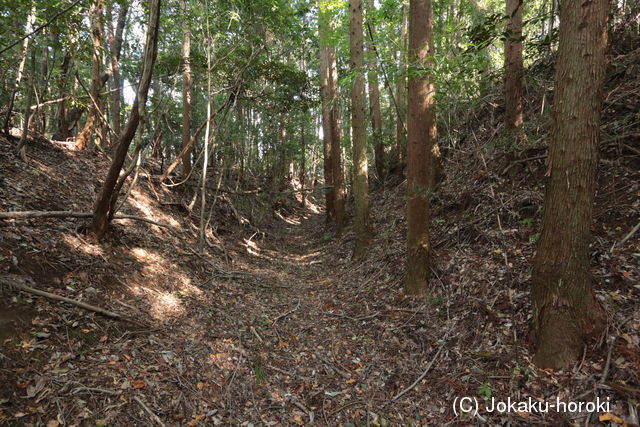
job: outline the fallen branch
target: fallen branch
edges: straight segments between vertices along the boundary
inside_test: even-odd
[[[618,243],[616,243],[612,246],[611,251],[613,251],[616,246],[620,246],[622,245],[634,235],[640,228],[640,221],[622,240]]]
[[[449,329],[444,335],[437,351],[426,368],[418,378],[410,385],[404,389],[396,395],[389,401],[383,406],[395,401],[418,385],[426,376],[431,369],[438,358],[440,354],[446,343],[446,339],[451,329]]]
[[[8,276],[0,276],[0,284],[11,286],[25,292],[45,297],[49,299],[65,302],[79,307],[94,312],[116,319],[121,319],[121,316],[118,314],[99,307],[75,300],[47,292],[32,288],[20,282],[21,279]]]
[[[430,370],[437,359],[443,347],[444,346],[440,346],[438,350],[427,367],[419,377],[409,386],[400,392],[390,400],[395,401],[418,385],[422,379],[424,379],[427,374]]]
[[[135,396],[134,399],[152,418],[155,422],[164,427],[165,425],[156,414],[152,412],[144,402],[137,396]]]
[[[93,213],[87,212],[65,211],[18,211],[14,212],[0,212],[0,220],[15,219],[44,218],[88,218],[93,217]],[[114,215],[113,219],[126,219],[139,221],[149,223],[161,227],[169,229],[177,233],[179,231],[174,227],[167,224],[160,223],[150,219],[138,216],[122,214]]]
[[[281,319],[288,316],[293,313],[297,311],[300,307],[300,299],[298,299],[297,304],[294,308],[276,317],[272,323],[271,326],[273,326]]]

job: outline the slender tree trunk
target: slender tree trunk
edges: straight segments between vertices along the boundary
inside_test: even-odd
[[[182,140],[182,146],[184,150],[191,138],[191,123],[192,101],[192,82],[190,58],[190,49],[191,44],[190,37],[190,21],[187,17],[189,12],[187,0],[182,0],[183,24],[183,42],[182,46],[183,76],[183,90],[182,99],[183,103]],[[192,149],[189,147],[182,157],[183,172],[183,178],[186,178],[191,172],[191,165]]]
[[[209,159],[209,150],[211,146],[211,121],[207,121],[203,146],[203,163],[201,179],[201,205],[200,216],[199,239],[200,250],[204,252],[206,245],[206,230],[207,224],[205,212],[206,212],[207,178]],[[206,26],[206,31],[207,41],[206,45],[207,67],[207,116],[211,116],[212,104],[211,60],[211,40],[209,16],[207,9]],[[188,42],[185,65],[189,63],[189,58],[190,42]],[[186,17],[187,5],[187,0],[183,1],[183,9]],[[185,57],[184,43],[183,45],[183,60]],[[185,25],[185,34],[188,34],[188,30]],[[188,40],[190,36],[186,35],[185,38]],[[192,95],[189,92],[189,97]]]
[[[507,28],[507,34],[504,45],[505,53],[505,126],[507,130],[513,130],[521,128],[523,121],[523,68],[522,45],[522,0],[506,0],[506,13],[509,18]]]
[[[536,345],[534,363],[543,368],[561,369],[570,367],[582,354],[584,346],[590,338],[602,331],[605,325],[603,313],[592,292],[592,279],[589,269],[589,246],[593,204],[595,195],[600,133],[600,119],[603,96],[603,81],[606,67],[607,27],[609,4],[608,0],[594,0],[589,2],[564,2],[560,10],[560,37],[555,81],[554,110],[549,151],[548,181],[545,192],[543,230],[538,244],[532,276],[533,333],[532,337]]]
[[[118,141],[112,162],[95,205],[91,227],[91,231],[98,241],[103,238],[108,228],[111,208],[115,203],[111,202],[119,196],[114,191],[121,168],[124,163],[129,146],[135,134],[146,103],[147,97],[157,53],[157,44],[160,9],[160,0],[149,0],[149,15],[143,59],[143,68],[137,92],[128,121]]]
[[[112,95],[112,122],[111,127],[116,135],[120,135],[121,131],[121,81],[119,67],[123,33],[125,23],[128,11],[128,5],[125,4],[120,7],[116,24],[116,30],[113,29],[112,16],[111,10],[108,12],[108,28],[110,52],[110,61],[112,80],[112,89],[114,89]],[[109,5],[110,10],[112,5]]]
[[[419,74],[412,73],[409,77],[408,100],[408,154],[407,187],[408,200],[407,205],[407,274],[405,284],[406,292],[415,294],[425,292],[428,286],[432,257],[432,248],[429,235],[430,225],[430,201],[437,174],[439,156],[435,115],[435,88],[429,73],[423,71]],[[433,66],[433,33],[432,6],[430,0],[411,0],[409,16],[409,57],[410,63],[420,69]]]
[[[16,95],[19,90],[28,54],[29,41],[30,37],[26,37],[23,42],[20,60],[16,74],[13,90],[10,97],[3,127],[4,132],[8,134],[11,122],[11,114],[12,116]],[[28,17],[25,27],[25,34],[30,34],[36,17],[36,9],[34,4]]]
[[[49,49],[50,43],[54,41],[50,31],[45,28],[42,32],[43,39],[47,39],[47,43],[42,47],[41,51],[42,57],[41,62],[40,77],[38,81],[40,88],[39,96],[36,92],[36,101],[38,104],[47,97],[47,93],[49,88]],[[47,120],[46,109],[37,107],[35,113],[38,118],[38,132],[43,135],[45,135],[47,131]]]
[[[336,57],[336,50],[333,46],[329,54],[330,73],[330,91],[331,107],[330,114],[331,148],[331,166],[334,191],[333,192],[335,213],[336,235],[341,236],[344,226],[345,204],[345,190],[343,166],[343,160],[345,157],[342,152],[341,138],[339,93],[337,64]]]
[[[384,182],[385,176],[385,157],[384,142],[382,136],[382,119],[380,103],[380,95],[379,82],[376,65],[377,61],[372,39],[376,41],[375,26],[372,17],[375,7],[374,0],[368,0],[368,9],[369,13],[367,21],[367,29],[364,31],[369,31],[371,37],[365,37],[367,41],[367,54],[369,62],[368,74],[367,76],[369,88],[370,113],[373,135],[373,139],[375,159],[375,168],[379,182]]]
[[[303,121],[301,124],[301,161],[299,178],[302,192],[301,195],[302,206],[304,207],[306,203],[306,194],[305,190],[306,186],[306,166],[307,168],[306,159],[306,149],[305,130],[306,122],[307,112],[304,110]]]
[[[27,96],[24,108],[24,117],[22,134],[16,149],[17,152],[21,154],[24,160],[26,160],[26,153],[20,153],[27,140],[31,122],[32,121],[31,106],[33,102],[34,91],[34,87],[36,79],[36,62],[35,51],[32,49],[31,56],[30,72],[26,79],[27,91]]]
[[[102,21],[103,17],[104,4],[104,0],[96,0],[90,9],[91,31],[92,43],[93,47],[92,58],[92,75],[91,98],[90,107],[87,119],[84,127],[77,137],[75,143],[75,150],[83,150],[87,148],[91,135],[95,135],[96,145],[100,145],[100,140],[102,133],[101,129],[96,130],[95,128],[104,126],[100,117],[101,102],[100,91],[103,83],[101,73],[102,55],[103,25]]]
[[[66,103],[66,99],[68,84],[70,64],[72,59],[70,50],[67,50],[61,65],[61,72],[59,78],[58,89],[61,99],[58,103],[56,114],[56,131],[53,136],[53,140],[66,140],[71,136]]]
[[[367,152],[367,143],[365,119],[365,94],[363,36],[363,9],[362,0],[349,0],[350,28],[350,49],[351,71],[354,75],[351,98],[351,104],[353,155],[353,183],[353,191],[355,199],[354,212],[354,222],[356,237],[354,253],[354,259],[363,256],[368,246],[369,236],[368,175]]]
[[[555,19],[557,12],[557,4],[558,4],[557,0],[550,0],[551,6],[551,10],[549,15],[548,24],[548,32],[549,36],[551,36],[554,28],[555,23]]]
[[[407,142],[407,136],[405,126],[407,122],[407,108],[406,104],[407,82],[407,72],[406,65],[407,61],[408,39],[407,33],[408,23],[408,13],[403,5],[403,21],[401,31],[401,51],[398,58],[399,65],[398,70],[398,74],[396,80],[396,99],[398,115],[396,121],[396,148],[395,171],[398,176],[403,176],[406,159],[405,158]]]
[[[335,191],[333,175],[332,142],[332,107],[334,104],[332,97],[331,79],[333,78],[332,69],[332,64],[335,60],[335,47],[330,46],[331,40],[331,36],[330,17],[325,9],[325,2],[320,0],[319,5],[319,18],[320,68],[320,77],[322,109],[323,153],[323,165],[325,186],[328,188],[325,191],[326,222],[328,224],[335,220],[336,215],[335,206]]]
[[[286,161],[286,142],[287,138],[286,115],[284,112],[280,114],[279,125],[276,142],[273,148],[273,163],[272,182],[271,184],[273,193],[280,190],[283,179],[286,175],[287,166]]]

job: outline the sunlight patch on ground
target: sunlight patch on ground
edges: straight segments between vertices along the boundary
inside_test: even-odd
[[[104,252],[101,246],[96,244],[91,243],[80,238],[74,235],[64,234],[63,239],[65,243],[74,248],[74,250],[78,250],[86,254],[86,255],[104,257]]]
[[[166,215],[149,207],[157,203],[155,200],[137,190],[133,190],[132,193],[134,197],[129,199],[129,203],[144,214],[144,215],[150,219],[170,225],[177,228],[180,227],[180,223],[173,218],[172,216]]]
[[[283,217],[280,213],[276,211],[274,214],[275,214],[275,216],[287,223],[293,225],[300,225],[300,220],[295,218],[287,218]]]
[[[155,294],[150,300],[152,305],[151,310],[151,315],[158,320],[164,320],[168,317],[181,317],[187,312],[180,298],[173,294],[168,292],[163,293]]]
[[[142,278],[153,283],[155,287],[168,284],[171,289],[177,289],[179,294],[183,295],[201,297],[203,294],[202,290],[193,284],[191,278],[181,271],[179,267],[165,259],[162,255],[155,253],[143,248],[138,247],[132,249],[131,253],[137,261],[144,265],[141,274]]]

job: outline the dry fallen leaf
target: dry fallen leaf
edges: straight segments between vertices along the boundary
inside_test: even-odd
[[[138,389],[143,388],[147,385],[146,384],[144,380],[134,380],[132,383],[133,388]]]

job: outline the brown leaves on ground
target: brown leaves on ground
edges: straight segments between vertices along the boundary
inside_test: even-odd
[[[78,220],[31,220],[0,223],[0,273],[31,276],[38,288],[117,311],[133,321],[118,322],[72,307],[2,288],[0,312],[0,423],[62,425],[152,425],[156,417],[167,425],[307,425],[436,425],[473,422],[469,416],[456,417],[452,405],[456,397],[473,396],[484,406],[493,398],[588,400],[610,397],[609,421],[634,420],[628,404],[638,397],[640,338],[638,234],[611,252],[610,248],[628,233],[638,215],[639,174],[630,164],[603,164],[594,230],[593,265],[598,299],[610,309],[610,331],[601,348],[589,351],[572,372],[542,372],[531,366],[528,339],[530,266],[539,229],[544,159],[524,161],[524,170],[510,176],[502,162],[487,163],[478,147],[447,153],[447,179],[434,199],[434,239],[437,256],[429,293],[413,298],[401,292],[404,272],[404,186],[390,187],[372,194],[372,224],[376,232],[368,255],[358,263],[350,261],[354,235],[349,228],[339,241],[326,230],[321,217],[283,200],[276,216],[263,205],[259,224],[240,199],[219,204],[217,246],[204,254],[195,252],[197,238],[186,231],[181,239],[147,223],[118,222],[101,246],[85,240]],[[0,210],[89,208],[107,161],[92,154],[63,151],[41,141],[29,147],[31,160],[25,164],[11,153],[12,143],[0,138]],[[190,230],[192,220],[172,200],[181,193],[162,190],[143,178],[124,210]],[[587,413],[480,413],[488,424],[584,423]],[[253,222],[240,229],[236,215],[245,215]],[[521,152],[522,160],[539,156],[539,152]]]

